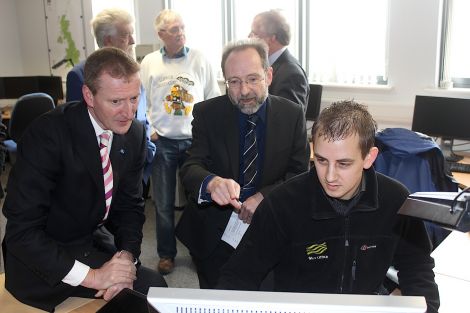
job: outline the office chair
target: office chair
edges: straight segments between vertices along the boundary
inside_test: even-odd
[[[24,132],[34,119],[43,114],[55,108],[54,100],[47,93],[31,93],[20,97],[17,101],[12,111],[8,131],[11,139],[4,141],[5,145],[9,153],[10,162],[12,154],[16,153],[17,143],[21,138]]]
[[[310,90],[306,113],[306,120],[309,121],[315,121],[317,118],[319,114],[321,105],[322,91],[322,85],[314,84],[309,84]]]

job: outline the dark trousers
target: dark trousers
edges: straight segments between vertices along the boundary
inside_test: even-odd
[[[203,260],[193,257],[193,262],[195,263],[200,287],[202,289],[215,289],[219,279],[221,270],[224,265],[229,259],[235,250],[234,250],[232,246],[221,240],[215,250],[210,254],[211,255]],[[273,271],[270,271],[263,280],[260,285],[258,290],[265,291],[274,291],[274,275]]]
[[[230,245],[221,240],[216,248],[210,255],[210,256],[204,259],[200,259],[193,257],[193,260],[195,264],[199,280],[199,284],[201,289],[214,289],[218,281],[220,275],[220,271],[222,267],[228,260],[232,254],[234,250]]]

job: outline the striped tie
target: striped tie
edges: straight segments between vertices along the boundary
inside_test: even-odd
[[[105,200],[106,210],[105,215],[103,220],[107,219],[111,203],[112,198],[113,186],[113,175],[111,163],[109,156],[109,142],[111,134],[109,131],[104,131],[100,136],[100,152],[101,160],[103,171],[104,187],[105,193]]]
[[[244,164],[243,173],[243,188],[254,187],[255,180],[257,173],[257,159],[258,155],[256,135],[256,124],[258,117],[256,114],[253,114],[248,117],[247,122],[247,131],[245,137],[244,149],[243,158],[243,166]]]

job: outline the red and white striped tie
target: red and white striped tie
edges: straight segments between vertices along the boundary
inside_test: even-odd
[[[109,142],[111,134],[109,131],[104,131],[100,136],[100,152],[101,160],[103,171],[104,187],[105,193],[105,200],[106,210],[105,215],[103,220],[107,219],[111,203],[112,198],[113,186],[113,175],[111,162],[109,156]]]

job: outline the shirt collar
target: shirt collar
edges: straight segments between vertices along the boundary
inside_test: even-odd
[[[171,58],[180,58],[188,55],[189,48],[185,46],[177,53],[176,53],[174,57]],[[166,48],[163,46],[164,47],[160,48],[160,51],[162,55],[169,58],[166,51]]]
[[[271,54],[268,58],[270,66],[282,55],[287,48],[287,46],[286,46]]]
[[[378,208],[378,192],[377,179],[375,170],[371,167],[363,172],[362,180],[360,188],[360,197],[358,202],[349,213],[356,212],[365,212],[376,211]],[[312,217],[315,219],[325,219],[336,218],[340,216],[337,212],[335,212],[327,198],[324,191],[321,186],[314,166],[313,165],[309,172],[309,176],[311,177],[311,190],[315,190],[312,194],[311,202],[312,212]]]
[[[92,124],[98,144],[98,146],[100,141],[99,137],[105,130],[99,125],[91,114],[89,110],[88,113]],[[112,131],[110,131],[111,135],[109,141],[111,146],[113,138],[114,135]]]

